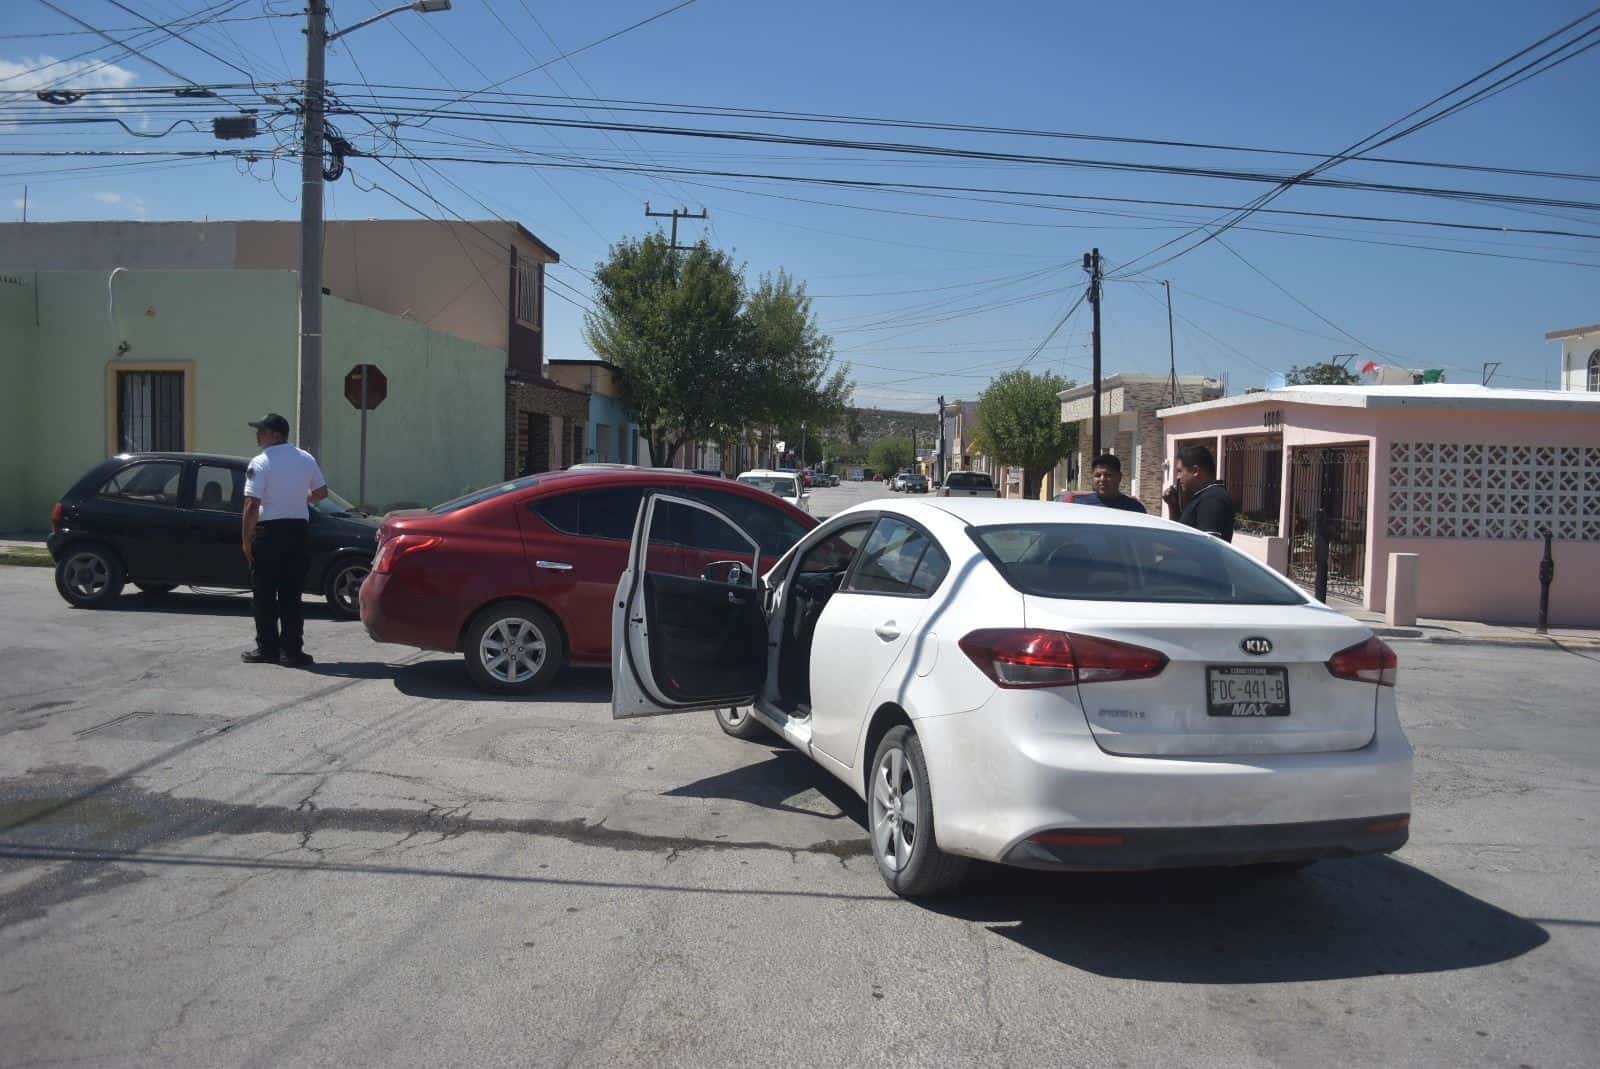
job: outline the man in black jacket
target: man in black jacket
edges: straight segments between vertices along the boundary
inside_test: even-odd
[[[1235,508],[1224,483],[1216,479],[1215,461],[1212,454],[1205,446],[1191,445],[1178,449],[1175,467],[1176,481],[1163,495],[1170,517],[1188,526],[1231,542],[1234,532]]]

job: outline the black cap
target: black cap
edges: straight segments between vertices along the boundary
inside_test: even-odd
[[[290,423],[281,415],[270,412],[261,419],[254,421],[249,421],[248,425],[253,428],[269,430],[287,437],[290,432]]]

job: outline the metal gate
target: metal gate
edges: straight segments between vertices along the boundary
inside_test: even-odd
[[[1328,592],[1359,602],[1364,599],[1368,513],[1369,446],[1365,444],[1293,449],[1291,459],[1291,524],[1290,575],[1298,584],[1313,586],[1316,574],[1316,523],[1320,511],[1328,540]]]

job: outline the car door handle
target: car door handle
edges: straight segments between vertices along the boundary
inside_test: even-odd
[[[738,605],[742,605],[746,603],[748,599],[729,590],[727,594],[727,600],[729,604]]]
[[[900,636],[900,631],[896,626],[894,621],[889,621],[879,625],[874,629],[874,633],[882,640],[886,642],[892,641]]]
[[[569,563],[543,560],[536,560],[536,567],[541,569],[564,572],[573,570],[573,565]]]

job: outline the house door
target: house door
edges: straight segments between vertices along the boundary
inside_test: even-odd
[[[1329,593],[1360,602],[1364,600],[1368,506],[1369,447],[1366,443],[1326,447],[1294,448],[1291,459],[1291,577],[1302,585],[1313,586],[1316,572],[1315,527],[1319,509],[1326,523],[1329,545]]]
[[[550,416],[539,413],[525,413],[525,428],[526,452],[522,469],[520,474],[525,475],[543,472],[550,470],[551,440]]]

